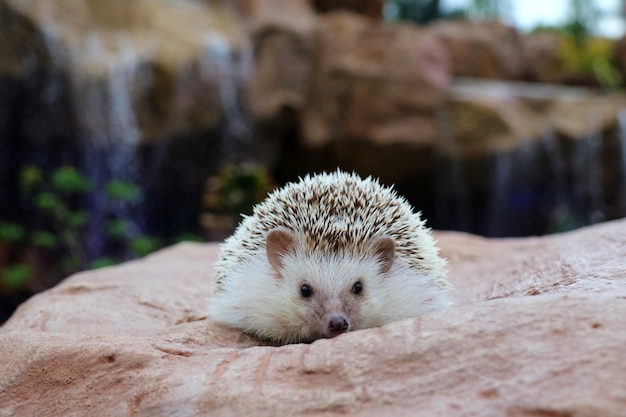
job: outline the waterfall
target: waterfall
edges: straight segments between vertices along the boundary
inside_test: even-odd
[[[548,192],[550,197],[547,201],[548,206],[546,212],[547,227],[546,232],[555,232],[572,229],[575,224],[573,216],[570,198],[570,193],[568,192],[567,169],[562,149],[559,142],[553,126],[549,124],[543,132],[540,141],[540,145],[545,155],[549,168],[546,179]]]
[[[617,138],[619,146],[619,150],[618,171],[620,175],[619,196],[618,205],[621,213],[626,215],[626,107],[618,112],[617,120],[618,124]]]
[[[206,6],[194,3],[158,5],[165,9],[205,15],[206,20],[194,17],[190,21],[191,27],[178,31],[180,26],[172,25],[165,14],[153,15],[149,2],[132,5],[122,2],[107,6],[86,0],[75,0],[72,11],[91,21],[92,26],[81,26],[67,20],[58,3],[42,2],[32,6],[42,27],[42,40],[50,57],[52,67],[62,75],[64,84],[49,86],[67,91],[68,101],[66,112],[71,123],[70,133],[62,146],[72,149],[72,158],[49,158],[47,169],[55,169],[61,164],[73,164],[91,180],[94,189],[79,208],[88,214],[83,246],[86,263],[111,253],[106,237],[111,218],[123,222],[123,240],[150,234],[160,235],[168,239],[198,228],[199,209],[205,180],[219,169],[220,164],[254,160],[255,137],[246,107],[246,88],[253,66],[252,48],[245,32],[237,32],[240,22],[218,5]],[[108,197],[106,189],[111,181],[137,186],[142,192],[138,199],[127,201]]]
[[[254,134],[245,108],[243,104],[244,94],[243,87],[251,75],[253,58],[251,50],[245,51],[238,56],[224,39],[212,33],[203,35],[204,43],[206,44],[205,53],[200,56],[200,74],[203,81],[208,82],[216,79],[221,81],[217,87],[223,114],[224,124],[223,132],[221,136],[221,145],[224,161],[241,162],[237,159],[247,160],[253,157],[249,148],[252,142]]]
[[[73,65],[72,85],[74,112],[76,116],[77,137],[82,154],[82,169],[95,187],[86,202],[86,210],[89,214],[89,221],[85,235],[85,246],[87,258],[91,260],[104,255],[107,251],[106,245],[107,223],[112,217],[124,223],[125,237],[129,239],[144,232],[139,205],[141,201],[122,201],[108,198],[106,191],[107,184],[112,180],[142,186],[138,149],[141,136],[132,100],[131,92],[139,74],[139,60],[133,45],[122,33],[115,34],[113,47],[105,48],[101,34],[94,30],[84,41],[80,61]]]
[[[514,156],[509,152],[497,152],[492,158],[489,181],[486,209],[486,215],[481,219],[483,224],[483,233],[489,236],[496,236],[506,230],[508,225],[511,220],[511,212],[510,201],[514,176]]]
[[[438,109],[437,117],[440,135],[437,145],[433,171],[435,216],[434,221],[436,227],[445,229],[471,231],[472,210],[469,199],[469,193],[466,182],[466,176],[463,165],[463,161],[456,143],[454,128],[448,107],[443,106]]]

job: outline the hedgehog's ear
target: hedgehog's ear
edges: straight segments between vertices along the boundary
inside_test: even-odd
[[[385,236],[375,237],[376,238],[371,239],[370,244],[371,250],[373,254],[377,257],[380,263],[380,273],[384,273],[388,272],[392,265],[394,260],[395,254],[395,243],[393,239],[389,237]]]
[[[266,246],[267,256],[270,263],[275,270],[278,271],[283,267],[283,259],[284,255],[294,250],[295,238],[294,232],[283,228],[272,229],[267,235],[266,240]]]

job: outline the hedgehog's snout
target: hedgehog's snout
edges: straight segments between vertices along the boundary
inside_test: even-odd
[[[349,331],[350,325],[348,321],[345,316],[341,315],[337,315],[331,317],[328,323],[328,333],[331,338],[345,332]]]

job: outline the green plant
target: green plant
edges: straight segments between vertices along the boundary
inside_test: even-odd
[[[548,31],[558,35],[560,46],[558,57],[562,70],[568,74],[587,76],[596,80],[599,85],[608,90],[617,90],[623,83],[621,75],[614,63],[613,56],[614,41],[610,39],[593,35],[597,32],[598,22],[603,13],[595,2],[584,0],[569,0],[569,11],[572,19],[566,24],[559,26],[538,26],[532,32]]]
[[[15,264],[2,269],[2,283],[10,289],[16,289],[21,287],[25,285],[32,275],[32,271],[29,265],[23,264]]]
[[[0,222],[0,242],[17,242],[21,240],[24,236],[25,232],[24,228],[14,224],[6,222]]]
[[[461,9],[457,8],[448,11],[441,0],[387,0],[384,5],[383,14],[386,21],[409,21],[421,24],[426,24],[440,19],[449,18],[460,18],[465,16],[466,12]]]
[[[85,250],[85,241],[89,216],[81,207],[86,196],[94,190],[94,186],[85,175],[72,166],[62,166],[47,175],[37,166],[27,165],[21,171],[19,185],[24,202],[22,222],[0,221],[0,248],[4,249],[4,257],[0,259],[0,288],[11,291],[27,287],[37,290],[49,287],[64,277],[79,270],[113,265],[123,260],[145,255],[163,246],[163,242],[155,238],[134,233],[131,222],[127,219],[119,217],[114,210],[104,210],[106,222],[103,235],[98,237],[111,252],[93,261]],[[120,180],[110,180],[103,186],[108,206],[137,204],[141,199],[141,189],[134,184]]]
[[[267,172],[264,167],[252,164],[236,164],[225,166],[216,176],[209,179],[206,205],[211,210],[232,214],[236,216],[243,214],[251,214],[253,205],[264,199],[268,192],[273,188],[271,180]]]
[[[498,0],[472,0],[470,8],[470,15],[480,18],[484,19],[485,18],[496,19],[501,17],[506,11],[510,10],[510,4],[508,4],[508,1]]]
[[[255,164],[231,164],[223,167],[217,175],[211,177],[207,180],[203,202],[206,211],[201,215],[200,223],[205,230],[205,237],[211,240],[222,240],[230,235],[243,215],[251,214],[254,205],[264,199],[269,191],[273,188],[273,183],[267,171],[263,166]]]
[[[611,40],[604,38],[587,36],[583,36],[579,33],[574,33],[564,32],[561,41],[560,58],[565,69],[572,72],[592,75],[597,79],[601,86],[607,89],[617,89],[622,83],[621,75],[613,63],[612,53],[613,43]]]

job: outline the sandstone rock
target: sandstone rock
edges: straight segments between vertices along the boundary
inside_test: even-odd
[[[437,136],[437,127],[433,116],[436,108],[442,102],[448,81],[447,57],[442,47],[428,31],[411,25],[392,25],[345,13],[333,13],[323,17],[316,33],[313,76],[308,91],[308,96],[302,112],[300,125],[303,154],[321,153],[324,162],[329,169],[339,163],[346,169],[354,169],[394,178],[400,174],[393,171],[415,169],[416,164],[408,165],[399,160],[391,170],[385,162],[392,156],[415,160],[424,149],[431,148]]]
[[[240,5],[240,9],[247,22],[254,46],[254,65],[249,82],[249,108],[254,119],[263,122],[279,118],[286,109],[299,111],[303,104],[311,75],[312,61],[313,35],[317,22],[317,18],[306,0],[292,2],[268,0],[260,2],[246,2],[246,6]]]
[[[442,154],[456,156],[483,156],[492,155],[498,152],[511,151],[518,148],[526,141],[536,140],[541,136],[543,122],[540,117],[534,113],[516,93],[514,85],[503,83],[486,83],[477,81],[458,81],[451,85],[446,105],[443,112],[442,137],[437,145]]]
[[[526,63],[522,38],[515,28],[503,24],[497,21],[458,21],[443,21],[432,26],[433,33],[445,44],[451,58],[452,66],[452,72],[453,76],[495,79],[522,80],[526,78],[528,69]]]
[[[626,106],[626,97],[622,94],[600,94],[593,89],[527,83],[457,79],[450,85],[447,103],[450,113],[449,125],[454,134],[459,154],[486,154],[500,150],[510,150],[518,147],[525,141],[540,140],[546,129],[552,130],[562,137],[564,141],[584,140],[593,134],[600,134],[615,129]],[[445,148],[447,141],[440,144]]]
[[[308,146],[320,146],[336,140],[369,138],[378,144],[427,142],[431,138],[419,131],[429,128],[418,123],[420,113],[431,111],[441,103],[448,82],[447,57],[438,42],[426,31],[410,25],[393,25],[374,22],[348,14],[332,14],[321,23],[318,33],[315,77],[303,116],[304,140]]]
[[[545,83],[562,83],[564,75],[563,61],[561,56],[562,38],[559,34],[552,32],[539,32],[537,33],[532,33],[522,37],[527,64],[529,68],[529,78],[534,81]]]
[[[594,134],[606,132],[617,125],[620,119],[624,117],[623,113],[626,109],[626,97],[622,94],[605,95],[595,94],[586,94],[575,99],[567,99],[559,100],[557,96],[549,108],[546,117],[546,123],[550,123],[558,133],[569,139],[584,139]]]
[[[626,332],[622,323],[626,310],[626,274],[623,263],[626,252],[626,221],[616,221],[565,234],[536,238],[491,240],[453,232],[436,232],[443,256],[450,260],[450,278],[456,288],[457,305],[443,312],[303,345],[276,347],[264,346],[232,330],[201,320],[210,302],[216,245],[184,244],[163,251],[142,260],[107,269],[81,273],[26,302],[0,330],[0,415],[77,415],[104,416],[287,415],[536,416],[556,415],[587,416],[620,416],[626,408]]]

